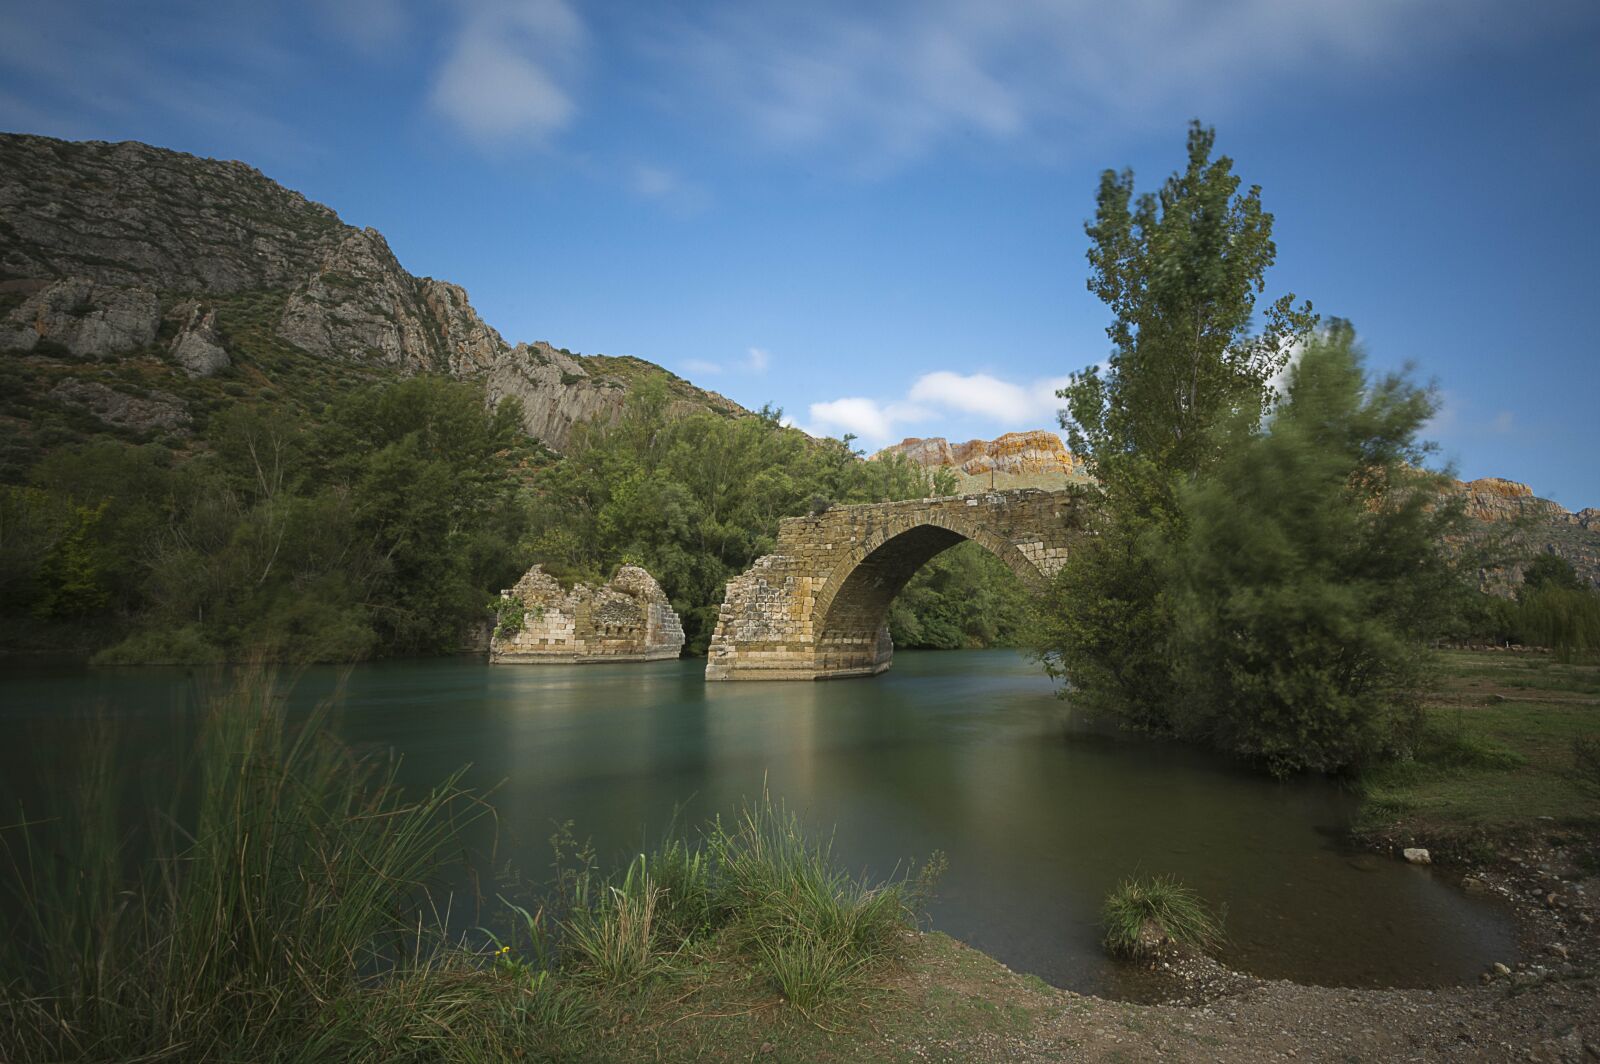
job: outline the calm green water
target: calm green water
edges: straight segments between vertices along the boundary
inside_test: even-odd
[[[349,670],[340,725],[354,743],[403,753],[405,777],[420,786],[470,762],[469,783],[497,787],[498,836],[470,840],[537,879],[549,866],[547,839],[555,822],[572,819],[603,856],[624,859],[666,826],[678,806],[693,820],[731,810],[766,787],[823,829],[836,827],[836,850],[851,868],[887,874],[899,861],[943,849],[951,865],[932,913],[932,925],[1053,983],[1086,992],[1135,993],[1138,977],[1105,960],[1098,945],[1097,905],[1118,879],[1135,871],[1176,874],[1228,910],[1229,963],[1264,976],[1346,985],[1421,985],[1470,980],[1491,961],[1515,959],[1513,930],[1504,915],[1425,869],[1345,851],[1337,842],[1352,805],[1335,787],[1314,782],[1272,783],[1191,751],[1075,730],[1049,680],[1015,652],[898,653],[892,671],[876,679],[821,683],[703,683],[701,661],[609,666],[488,666],[475,658],[384,663]],[[197,679],[182,670],[12,670],[0,675],[0,774],[13,783],[73,754],[80,719],[102,706],[122,720],[127,763],[158,782],[173,763],[172,707],[195,693]],[[291,698],[302,709],[330,693],[342,671],[318,668],[302,675]]]

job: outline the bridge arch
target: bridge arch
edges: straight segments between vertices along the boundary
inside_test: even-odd
[[[915,573],[934,556],[964,540],[973,540],[995,555],[1032,590],[1040,590],[1064,558],[1079,528],[1077,494],[1026,489],[965,496],[840,507],[781,523],[776,553],[759,558],[749,571],[729,583],[708,654],[706,679],[813,679],[873,675],[889,667],[893,648],[885,623],[890,603]]]
[[[887,642],[887,617],[890,606],[912,577],[937,555],[964,541],[976,542],[998,558],[1032,591],[1041,591],[1047,578],[1016,546],[974,522],[952,519],[940,513],[914,520],[904,519],[887,523],[855,551],[837,564],[816,596],[812,610],[816,625],[815,638],[820,667],[830,670],[869,668],[880,672],[892,653],[892,643]]]

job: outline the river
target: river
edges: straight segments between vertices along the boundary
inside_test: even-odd
[[[693,821],[734,810],[766,788],[819,830],[834,832],[835,853],[852,869],[882,876],[906,860],[944,850],[950,866],[930,913],[931,925],[1056,985],[1089,993],[1137,994],[1138,976],[1107,960],[1099,946],[1098,906],[1119,879],[1134,873],[1173,873],[1226,910],[1225,963],[1259,975],[1334,985],[1406,986],[1468,981],[1493,960],[1515,960],[1515,931],[1502,909],[1456,890],[1447,874],[1349,850],[1340,843],[1354,801],[1324,780],[1273,782],[1192,750],[1117,736],[1078,726],[1037,666],[1013,651],[899,652],[890,673],[866,681],[705,684],[700,660],[635,665],[491,666],[472,658],[388,662],[303,671],[289,696],[298,713],[343,685],[339,727],[355,745],[403,754],[403,778],[420,787],[470,763],[469,784],[494,789],[498,836],[484,823],[473,848],[536,879],[548,868],[552,825],[570,819],[606,860],[624,861],[678,816]],[[0,675],[0,773],[15,792],[43,766],[70,761],[85,717],[106,710],[120,722],[125,763],[155,779],[171,771],[173,707],[194,700],[200,677],[181,669],[12,668]]]

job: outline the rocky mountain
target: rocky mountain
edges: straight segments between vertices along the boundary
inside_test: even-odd
[[[1490,477],[1457,484],[1457,490],[1464,495],[1468,514],[1483,523],[1486,531],[1503,531],[1511,538],[1517,552],[1523,554],[1545,553],[1559,555],[1571,563],[1580,576],[1600,588],[1600,510],[1589,508],[1573,513],[1553,501],[1536,497],[1527,485],[1500,478]],[[1508,571],[1482,574],[1485,586],[1500,590],[1521,581],[1520,566],[1514,566]]]
[[[616,416],[633,381],[660,368],[638,359],[579,356],[544,342],[512,345],[479,317],[461,286],[406,272],[378,231],[348,226],[333,212],[242,163],[203,159],[138,143],[69,142],[35,136],[0,134],[0,418],[9,432],[8,465],[67,434],[100,428],[131,434],[182,434],[213,405],[245,394],[313,404],[325,390],[391,374],[442,373],[483,382],[490,403],[510,395],[522,400],[527,431],[559,452],[578,421]],[[741,416],[744,408],[669,374],[669,386],[679,406]]]
[[[1059,488],[1090,479],[1081,460],[1067,451],[1056,433],[1036,430],[1004,434],[993,441],[975,440],[952,445],[942,437],[908,438],[873,455],[903,454],[927,469],[947,468],[956,474],[961,491],[1022,487]],[[1469,515],[1480,523],[1484,533],[1501,532],[1511,539],[1510,549],[1517,554],[1552,553],[1567,559],[1582,577],[1600,588],[1600,509],[1588,508],[1573,514],[1555,502],[1536,497],[1527,485],[1494,477],[1456,483]],[[1484,586],[1503,593],[1520,581],[1520,565],[1481,573]]]

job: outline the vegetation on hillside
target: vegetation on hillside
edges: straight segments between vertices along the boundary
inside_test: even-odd
[[[161,444],[134,446],[106,439],[62,447],[32,467],[28,485],[0,488],[0,523],[7,620],[14,632],[39,622],[119,641],[100,655],[108,662],[202,662],[256,656],[294,660],[349,660],[377,653],[431,653],[455,648],[484,607],[485,589],[515,578],[515,543],[526,523],[516,462],[529,450],[513,403],[488,413],[476,387],[435,378],[413,379],[355,388],[336,399],[313,421],[279,407],[238,405],[211,418],[204,451],[183,460]]]

